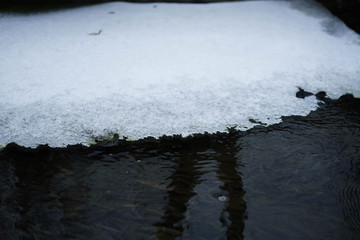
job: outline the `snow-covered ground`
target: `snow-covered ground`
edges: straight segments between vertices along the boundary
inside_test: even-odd
[[[305,115],[317,108],[317,100],[313,97],[299,99],[295,97],[298,86],[313,92],[324,90],[331,97],[336,98],[345,93],[351,93],[360,98],[360,36],[347,28],[343,23],[316,4],[305,1],[286,2],[280,1],[252,1],[208,4],[168,4],[164,3],[140,4],[115,2],[61,11],[29,15],[4,14],[0,21],[0,144],[5,145],[11,142],[33,147],[40,143],[55,146],[80,143],[86,144],[87,139],[115,132],[134,139],[150,136],[225,131],[227,127],[235,126],[239,129],[246,129],[253,126],[249,118],[268,124],[278,123],[283,115]]]

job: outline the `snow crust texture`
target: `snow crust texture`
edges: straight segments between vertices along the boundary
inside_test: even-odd
[[[69,144],[86,143],[88,139],[116,132],[131,139],[137,139],[149,136],[157,137],[164,135],[225,131],[228,126],[244,130],[256,125],[251,119],[267,124],[281,122],[280,116],[305,115],[318,106],[315,97],[299,99],[294,96],[299,87],[311,92],[326,91],[330,97],[336,98],[348,92],[360,98],[360,36],[346,27],[342,22],[314,3],[303,1],[256,1],[207,4],[157,4],[109,3],[67,10],[28,15],[21,15],[0,13],[0,134],[0,144],[5,145],[13,141],[24,146],[34,147],[39,144],[48,144],[55,147]]]

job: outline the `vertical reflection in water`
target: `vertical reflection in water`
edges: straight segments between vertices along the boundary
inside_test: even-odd
[[[76,147],[72,149],[53,149],[46,147],[30,150],[17,147],[10,147],[0,153],[0,184],[8,183],[9,187],[2,186],[0,194],[0,239],[159,239],[163,240],[172,239],[241,239],[244,226],[243,219],[245,205],[242,199],[243,194],[241,177],[237,170],[238,161],[236,157],[240,149],[236,143],[236,139],[226,134],[219,134],[184,140],[171,139],[152,143],[127,143],[122,146],[87,149]],[[226,201],[218,200],[221,195],[228,196]]]
[[[174,173],[168,178],[172,181],[168,187],[168,202],[163,216],[161,217],[162,221],[154,225],[158,228],[156,234],[157,238],[162,240],[169,239],[175,239],[182,236],[184,229],[183,223],[182,222],[185,218],[185,214],[187,210],[187,206],[190,199],[195,195],[194,188],[198,182],[199,173],[197,171],[195,167],[197,161],[194,157],[190,155],[184,154],[184,156],[177,157],[176,159],[178,163]]]
[[[226,239],[243,239],[244,221],[246,206],[243,197],[245,193],[242,187],[241,175],[238,171],[238,162],[237,155],[240,148],[236,141],[239,136],[226,135],[226,137],[213,141],[209,141],[204,144],[194,143],[193,148],[183,148],[181,152],[176,155],[176,160],[178,164],[173,174],[168,178],[172,181],[168,188],[168,202],[160,222],[156,223],[157,229],[156,235],[159,240],[166,240],[190,237],[196,239],[217,239],[226,237]]]
[[[224,145],[225,149],[222,157],[218,159],[219,168],[217,172],[219,180],[223,182],[223,186],[220,187],[227,199],[226,198],[227,203],[225,208],[220,219],[223,224],[227,226],[227,230],[226,233],[227,239],[243,239],[244,221],[246,206],[245,202],[243,199],[244,194],[242,180],[239,172],[238,171],[238,166],[239,164],[236,155],[240,150],[240,147],[235,142],[231,142]],[[228,215],[228,219],[230,223],[226,220],[226,215]]]

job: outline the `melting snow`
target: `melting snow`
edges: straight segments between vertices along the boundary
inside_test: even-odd
[[[68,10],[29,15],[17,15],[5,14],[0,20],[0,144],[5,145],[11,142],[33,147],[39,144],[58,146],[69,144],[84,143],[90,138],[115,132],[134,139],[150,136],[224,131],[229,125],[246,130],[254,125],[249,119],[271,124],[281,121],[280,117],[288,115],[305,115],[318,106],[315,98],[297,99],[295,95],[298,86],[313,92],[324,90],[333,98],[349,92],[360,98],[360,44],[359,35],[350,30],[339,20],[317,5],[310,2],[257,1],[208,4],[173,4],[159,3],[153,4],[109,3]]]

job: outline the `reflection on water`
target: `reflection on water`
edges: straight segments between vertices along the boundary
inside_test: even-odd
[[[169,178],[172,182],[168,185],[167,202],[164,213],[159,222],[155,224],[158,227],[156,235],[158,239],[175,239],[182,236],[186,239],[221,239],[225,232],[228,237],[232,239],[241,239],[243,236],[245,209],[246,209],[245,203],[242,198],[244,194],[240,174],[237,170],[239,163],[236,157],[236,153],[240,150],[239,145],[236,144],[236,138],[228,135],[221,144],[208,140],[199,145],[192,143],[183,148],[176,154],[177,164],[175,170]]]
[[[76,147],[72,149],[52,149],[44,147],[38,151],[33,150],[19,151],[17,146],[8,146],[1,155],[2,184],[8,183],[1,197],[3,203],[1,218],[4,237],[9,239],[46,238],[54,237],[80,239],[177,239],[182,237],[196,239],[219,239],[225,234],[238,240],[242,238],[246,205],[242,198],[244,194],[240,175],[238,171],[239,162],[236,155],[240,149],[236,143],[237,137],[224,134],[215,138],[208,136],[199,136],[197,140],[185,141],[181,140],[147,143],[125,143],[120,147],[99,147],[90,150]]]
[[[349,98],[350,104],[335,101],[305,117],[286,117],[283,123],[267,127],[259,127],[246,132],[231,131],[227,134],[198,135],[188,139],[164,137],[160,140],[149,139],[133,142],[118,141],[118,145],[101,145],[90,148],[74,146],[63,149],[54,149],[43,147],[33,150],[10,145],[0,152],[0,239],[222,239],[355,239],[360,237],[360,180],[360,126],[359,101]]]

